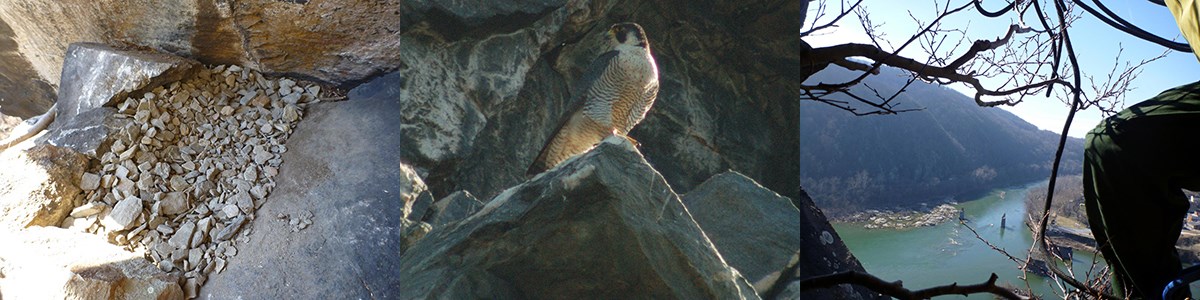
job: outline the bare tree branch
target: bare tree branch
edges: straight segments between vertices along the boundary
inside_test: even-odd
[[[1187,43],[1175,42],[1152,34],[1126,21],[1118,16],[1097,0],[1092,1],[1106,14],[1101,14],[1083,2],[1078,0],[1071,0],[1077,5],[1086,11],[1111,27],[1122,31],[1130,35],[1149,42],[1154,43],[1172,50],[1189,53],[1193,52],[1191,48]]]
[[[838,22],[861,4],[864,0],[859,0],[847,8],[843,8],[841,12],[833,19],[827,23],[823,25],[816,25],[816,19],[820,19],[821,15],[814,19],[814,26],[808,30],[801,33],[800,36],[803,37],[807,36],[815,32],[828,28],[836,26],[835,24]],[[821,8],[823,10],[825,4],[822,2],[819,4]]]
[[[832,287],[841,284],[851,284],[863,286],[879,293],[900,299],[928,299],[936,296],[955,295],[964,295],[988,293],[1007,299],[1028,299],[1012,291],[996,285],[997,275],[993,272],[987,281],[979,284],[960,286],[956,283],[914,291],[904,288],[902,282],[887,282],[870,274],[856,271],[843,272],[813,277],[801,280],[800,285],[802,290],[807,290]]]
[[[1075,115],[1081,105],[1081,92],[1076,88],[1072,88],[1073,99],[1071,108],[1065,121],[1056,152],[1049,180],[1046,201],[1041,219],[1038,224],[1038,229],[1034,237],[1040,242],[1032,247],[1040,247],[1040,251],[1048,257],[1054,256],[1050,252],[1051,247],[1046,236],[1046,229],[1049,222],[1049,213],[1062,155],[1069,130]],[[1052,264],[1047,264],[1047,268],[1062,280],[1079,289],[1086,291],[1091,295],[1095,295],[1107,299],[1120,299],[1120,298],[1096,289],[1076,280],[1073,276],[1064,273]],[[1065,46],[1069,62],[1072,66],[1074,86],[1078,87],[1081,83],[1080,72],[1077,57],[1069,34],[1064,28],[1061,32],[1063,42]],[[1066,19],[1066,4],[1061,0],[1054,0],[1055,8],[1060,22]]]
[[[1028,92],[1035,92],[1048,87],[1052,84],[1057,84],[1073,87],[1074,85],[1061,79],[1052,79],[1006,90],[991,90],[983,86],[979,79],[971,75],[957,73],[954,68],[941,67],[933,66],[887,52],[872,45],[851,43],[813,49],[809,55],[810,63],[820,62],[829,63],[848,57],[861,56],[874,60],[879,64],[884,64],[909,71],[923,78],[935,79],[945,79],[949,83],[960,82],[972,86],[976,91],[975,99],[978,105],[988,107],[1003,105],[1014,105],[1020,102],[1011,99],[992,101],[983,101],[981,96],[1003,96]],[[820,83],[816,85],[801,87],[808,90],[840,91],[858,84],[866,77],[865,75],[845,83],[831,84]],[[963,56],[975,54],[969,53]]]
[[[1012,9],[1016,3],[1015,1],[1010,3],[1005,7],[998,11],[994,12],[990,12],[985,10],[982,6],[982,0],[976,0],[972,1],[975,6],[976,10],[980,12],[980,14],[990,18],[995,18],[999,17],[1003,15]]]

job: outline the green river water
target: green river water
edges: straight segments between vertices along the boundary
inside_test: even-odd
[[[984,283],[992,273],[997,273],[1000,282],[1025,289],[1026,285],[1017,264],[981,241],[963,225],[955,221],[936,226],[911,229],[864,229],[861,224],[835,223],[834,227],[855,256],[861,261],[867,271],[887,281],[903,280],[905,288],[914,290],[958,282],[960,285]],[[1025,208],[1023,202],[1030,188],[1044,188],[1046,181],[1019,186],[993,190],[980,198],[960,203],[971,226],[987,241],[1023,260],[1032,242],[1032,235],[1024,224]],[[1030,273],[1026,277],[1034,293],[1046,299],[1061,298],[1061,291],[1054,282]],[[1093,257],[1083,250],[1074,252],[1073,266],[1078,278],[1082,278],[1092,264]],[[970,299],[993,299],[989,294],[975,294]],[[1002,230],[1000,224],[1003,215],[1007,215],[1007,227]],[[946,298],[961,298],[961,296],[951,296]]]

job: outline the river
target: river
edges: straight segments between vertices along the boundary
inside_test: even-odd
[[[905,288],[915,290],[957,282],[961,285],[983,283],[993,272],[999,276],[999,282],[1024,289],[1026,285],[1017,264],[981,241],[968,229],[957,222],[948,222],[936,226],[911,229],[866,229],[860,224],[835,222],[834,227],[849,248],[869,272],[887,281],[903,280]],[[1024,259],[1032,242],[1032,235],[1025,225],[1025,207],[1023,202],[1030,188],[1044,188],[1046,180],[1019,186],[994,190],[979,198],[959,204],[969,222],[984,239],[1016,257]],[[1027,281],[1034,293],[1048,299],[1061,298],[1062,291],[1051,281],[1030,273]],[[1080,279],[1092,264],[1093,256],[1083,251],[1075,251],[1073,268]],[[975,294],[970,299],[992,299],[990,294]],[[1001,217],[1007,215],[1007,228],[1000,229]]]

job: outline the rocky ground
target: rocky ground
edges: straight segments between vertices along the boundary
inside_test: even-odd
[[[918,211],[891,211],[869,210],[849,215],[838,219],[838,222],[854,223],[861,224],[866,228],[871,229],[898,229],[922,227],[934,226],[949,221],[956,221],[959,216],[960,210],[954,203],[940,205],[926,212]]]
[[[267,78],[254,71],[237,66],[203,67],[183,59],[168,59],[112,49],[101,45],[80,44],[72,47],[66,68],[90,79],[64,98],[61,124],[36,140],[44,144],[28,150],[31,161],[42,155],[73,167],[63,170],[76,174],[57,174],[48,181],[69,180],[57,192],[67,203],[46,199],[52,206],[22,208],[20,199],[11,199],[6,207],[9,212],[25,210],[32,214],[6,214],[4,218],[28,226],[57,226],[72,232],[89,232],[146,260],[163,272],[178,279],[183,295],[193,299],[210,274],[222,272],[252,231],[249,223],[274,187],[282,154],[287,151],[286,140],[303,114],[304,107],[320,101],[320,86],[300,83],[288,78]],[[125,79],[112,77],[112,70],[138,69],[152,73],[145,86],[114,90],[106,83]],[[297,231],[311,224],[311,213],[288,216]],[[167,79],[179,80],[152,87],[155,78],[174,73],[187,74]],[[97,102],[81,101],[95,97],[110,99]],[[95,156],[73,154],[75,149]],[[33,214],[34,219],[24,222],[23,217]],[[104,103],[99,107],[86,107],[91,103]],[[37,167],[21,173],[37,173]],[[146,90],[140,95],[128,90]]]
[[[200,69],[195,77],[154,89],[138,98],[130,98],[118,105],[115,117],[132,121],[118,132],[108,151],[101,155],[98,173],[84,173],[80,184],[87,202],[62,221],[62,227],[104,234],[113,242],[136,252],[143,252],[161,269],[187,278],[184,289],[189,296],[195,295],[210,273],[224,270],[228,258],[238,253],[238,244],[247,242],[250,228],[243,229],[276,185],[274,179],[282,162],[281,155],[287,151],[286,140],[301,117],[305,105],[319,101],[320,86],[299,87],[292,79],[268,79],[255,72],[235,65]]]

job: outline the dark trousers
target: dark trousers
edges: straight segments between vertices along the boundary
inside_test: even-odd
[[[1183,105],[1172,107],[1169,114],[1155,114],[1139,104],[1103,121],[1087,135],[1083,177],[1085,202],[1089,223],[1101,251],[1115,275],[1114,290],[1118,295],[1158,300],[1165,285],[1180,275],[1181,263],[1175,248],[1190,203],[1180,189],[1196,190],[1200,185],[1200,109],[1193,113],[1180,112],[1191,109],[1188,102],[1196,99],[1184,99]]]

